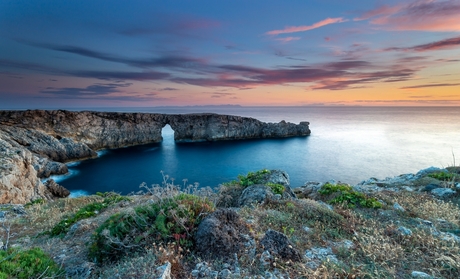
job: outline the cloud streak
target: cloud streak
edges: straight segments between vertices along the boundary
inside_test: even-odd
[[[450,49],[460,47],[460,37],[453,37],[455,38],[451,38],[426,44],[419,45],[411,47],[402,48],[398,47],[388,48],[384,50],[391,51],[415,51],[420,52],[438,50]]]
[[[420,88],[437,87],[443,87],[456,86],[460,86],[460,83],[444,83],[440,84],[427,84],[411,86],[400,87],[400,89],[415,89]]]
[[[279,30],[274,30],[266,32],[267,35],[276,35],[290,33],[302,32],[311,30],[325,26],[330,24],[346,22],[347,20],[341,17],[337,18],[328,18],[310,25],[306,26],[288,26],[283,29]]]

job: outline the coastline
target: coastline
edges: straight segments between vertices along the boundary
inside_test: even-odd
[[[301,136],[308,136],[310,133],[308,121],[295,124],[282,121],[278,123],[265,123],[253,118],[206,113],[185,115],[179,114],[169,115],[165,114],[89,112],[90,111],[74,112],[59,110],[54,111],[34,110],[25,111],[0,111],[0,148],[2,164],[9,167],[0,169],[0,203],[25,203],[33,199],[42,198],[51,199],[55,191],[51,191],[39,180],[56,174],[64,174],[68,172],[68,168],[64,163],[78,160],[98,157],[96,151],[105,149],[126,147],[162,141],[161,131],[164,126],[168,124],[175,130],[174,137],[175,142],[200,141],[238,140],[258,138],[281,138]]]

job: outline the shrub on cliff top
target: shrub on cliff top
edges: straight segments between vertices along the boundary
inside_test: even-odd
[[[335,185],[333,184],[327,183],[322,186],[318,192],[323,195],[336,195],[328,203],[335,204],[346,204],[347,206],[352,208],[358,206],[369,208],[381,208],[382,205],[377,199],[368,197],[364,194],[353,190],[351,186],[347,185],[339,184]]]
[[[114,214],[101,225],[96,231],[93,237],[93,241],[90,247],[90,259],[100,262],[107,259],[112,260],[116,260],[121,256],[128,252],[137,250],[154,243],[169,243],[174,242],[178,247],[189,248],[193,247],[193,235],[198,225],[207,213],[214,211],[214,204],[206,199],[201,198],[197,196],[181,193],[174,197],[166,198],[156,203],[140,206],[125,212]]]
[[[8,249],[7,251],[0,251],[0,278],[46,278],[57,278],[63,275],[63,272],[55,262],[39,248],[33,248],[29,250]]]
[[[246,176],[242,175],[238,175],[238,182],[240,186],[247,187],[256,184],[260,184],[262,181],[265,175],[269,174],[270,172],[269,170],[265,169],[254,172],[249,172]]]

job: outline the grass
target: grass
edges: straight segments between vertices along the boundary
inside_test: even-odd
[[[50,230],[49,233],[52,236],[58,236],[66,234],[71,226],[80,220],[85,219],[96,216],[99,212],[116,203],[123,201],[130,201],[130,199],[126,197],[113,193],[97,193],[96,195],[104,198],[103,202],[96,202],[85,205],[76,212],[68,217],[63,219]]]
[[[26,250],[10,249],[6,251],[0,251],[0,279],[15,278],[25,279],[28,278],[64,278],[64,273],[58,265],[47,255],[39,248],[34,248]]]
[[[377,200],[376,198],[368,197],[364,194],[353,190],[351,186],[342,184],[333,184],[327,183],[322,186],[318,192],[323,195],[328,196],[333,196],[333,198],[327,201],[331,204],[344,204],[351,208],[358,206],[368,208],[374,208],[374,209],[382,207],[382,203]]]

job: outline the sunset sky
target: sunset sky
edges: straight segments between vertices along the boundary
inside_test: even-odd
[[[1,0],[0,5],[0,109],[47,108],[137,107],[229,104],[251,106],[356,105],[460,105],[460,0],[379,1],[347,0],[296,0],[284,1],[262,0],[198,0],[92,1]]]

